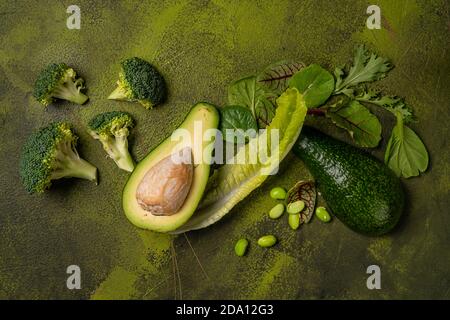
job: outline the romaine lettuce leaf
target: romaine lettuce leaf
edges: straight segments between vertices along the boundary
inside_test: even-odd
[[[279,137],[278,147],[274,152],[270,153],[268,158],[262,163],[259,158],[257,164],[232,164],[228,163],[219,168],[211,178],[199,207],[190,220],[184,225],[172,233],[176,234],[192,230],[204,228],[218,221],[224,216],[237,204],[263,183],[269,175],[278,170],[279,163],[285,158],[300,134],[307,110],[303,97],[296,88],[292,88],[285,91],[277,100],[276,114],[271,123],[266,129],[267,135],[260,134],[243,147],[236,153],[235,158],[245,157],[246,161],[251,155],[249,151],[253,143],[266,144],[269,151],[273,149],[270,139],[272,130],[277,129]],[[251,141],[257,139],[259,141]]]

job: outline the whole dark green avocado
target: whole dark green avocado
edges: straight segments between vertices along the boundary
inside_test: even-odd
[[[314,129],[306,127],[302,131],[300,136],[293,149],[294,153],[304,162],[318,183],[318,187],[332,212],[343,223],[356,232],[368,235],[382,235],[393,229],[399,220],[404,206],[404,193],[399,178],[386,166],[372,156],[359,149],[340,141],[334,139]]]

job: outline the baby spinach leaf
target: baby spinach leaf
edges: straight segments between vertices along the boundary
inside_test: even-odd
[[[308,223],[312,217],[314,210],[316,202],[316,190],[314,181],[310,180],[306,181],[300,181],[295,184],[288,192],[286,198],[286,204],[292,203],[301,200],[305,203],[305,208],[300,214],[300,223]]]
[[[256,80],[256,76],[252,76],[233,82],[228,89],[228,101],[230,105],[237,105],[245,107],[249,109],[256,120],[258,124],[259,128],[264,128],[270,124],[275,114],[275,106],[274,99],[276,95],[272,92],[265,90]]]
[[[334,94],[340,94],[342,93],[348,95],[353,93],[353,89],[349,87],[354,87],[362,83],[378,80],[386,76],[386,74],[392,67],[387,58],[377,56],[375,53],[371,53],[362,45],[357,47],[354,59],[353,64],[346,76],[344,70],[341,68],[335,68],[336,85],[334,90]]]
[[[337,126],[348,131],[350,135],[357,145],[364,147],[375,147],[380,143],[382,127],[377,117],[371,113],[368,109],[358,102],[354,100],[347,104],[333,108],[329,108],[326,113],[326,116],[332,120]]]
[[[331,95],[334,89],[334,78],[330,73],[318,65],[316,64],[312,64],[296,73],[289,82],[289,86],[298,90],[303,93],[307,108],[313,108],[322,105]]]
[[[391,136],[386,149],[385,156],[385,163],[399,176],[406,178],[417,176],[422,172],[423,172],[428,168],[429,158],[428,153],[422,141],[412,129],[404,125],[402,116],[400,112],[397,112],[397,122],[392,131]]]
[[[241,142],[248,142],[249,139],[255,137],[258,129],[256,121],[251,112],[248,108],[243,107],[239,106],[228,106],[220,109],[221,120],[220,121],[220,129],[222,133],[224,140],[232,143]],[[245,134],[249,131],[247,130],[253,130],[249,134]]]
[[[286,90],[288,86],[288,81],[294,74],[300,70],[305,67],[303,63],[291,61],[281,61],[268,66],[257,76],[257,82],[264,88],[275,93],[280,94]]]

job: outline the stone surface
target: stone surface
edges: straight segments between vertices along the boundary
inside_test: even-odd
[[[449,135],[450,65],[448,60],[450,19],[448,1],[389,0],[378,1],[383,15],[382,30],[368,30],[365,26],[367,1],[292,0],[262,1],[80,1],[82,30],[67,30],[66,25],[66,8],[61,1],[17,1],[0,4],[0,120],[2,131],[0,164],[2,169],[0,177],[0,298],[132,299],[216,298],[349,299],[450,298],[450,270],[449,155],[447,139]],[[299,160],[289,154],[277,176],[271,177],[221,221],[208,229],[174,237],[138,230],[127,221],[121,209],[121,191],[128,174],[118,169],[86,131],[86,122],[97,113],[110,110],[128,110],[138,122],[130,142],[132,154],[138,161],[175,129],[195,102],[208,101],[220,106],[226,103],[226,87],[232,80],[256,73],[268,64],[285,59],[301,60],[307,64],[318,63],[330,70],[352,59],[354,45],[362,43],[391,59],[396,67],[377,87],[387,93],[402,96],[414,109],[420,122],[411,125],[423,139],[430,153],[431,166],[424,176],[403,181],[408,197],[406,213],[400,227],[387,237],[371,238],[355,234],[335,219],[329,224],[322,224],[315,219],[295,232],[288,227],[287,219],[271,221],[266,214],[275,203],[268,194],[274,185],[288,188],[308,174]],[[80,154],[99,167],[100,183],[97,187],[88,181],[70,180],[55,183],[51,191],[43,195],[27,195],[20,183],[17,169],[20,149],[28,134],[51,121],[62,119],[72,122],[80,136]],[[149,111],[134,103],[110,101],[105,99],[115,87],[120,59],[136,55],[153,62],[166,78],[170,93],[168,102]],[[44,110],[31,96],[34,79],[44,64],[62,61],[74,67],[86,81],[90,100],[84,107],[60,102]],[[380,265],[382,272],[382,290],[367,290],[366,285],[366,267],[372,264]],[[82,273],[82,290],[66,289],[66,267],[72,264],[80,265]],[[388,114],[378,113],[385,126],[382,145],[372,152],[381,159],[393,119]],[[258,248],[255,240],[265,233],[275,234],[280,242],[271,249]],[[243,258],[234,256],[233,245],[241,236],[250,239],[249,253]],[[346,134],[334,129],[324,120],[311,120],[326,131],[346,140]]]

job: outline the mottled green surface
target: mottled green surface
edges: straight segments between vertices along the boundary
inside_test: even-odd
[[[138,1],[76,1],[82,9],[82,30],[68,30],[65,26],[69,1],[3,1],[0,6],[0,121],[2,129],[0,191],[0,298],[145,298],[281,298],[285,299],[338,298],[450,298],[450,280],[449,153],[448,149],[450,84],[449,49],[449,1],[379,1],[383,15],[383,30],[371,31],[365,28],[367,1],[286,1],[172,1]],[[424,176],[404,181],[408,197],[406,214],[399,228],[389,236],[370,238],[355,234],[335,219],[329,224],[320,223],[316,219],[296,232],[289,229],[286,219],[271,221],[266,213],[275,203],[268,195],[274,185],[289,187],[307,174],[293,154],[287,158],[279,175],[272,177],[220,222],[206,230],[186,234],[203,267],[202,271],[184,234],[175,238],[135,229],[126,219],[121,209],[120,194],[128,174],[118,169],[101,148],[85,131],[87,120],[100,111],[123,110],[130,112],[138,121],[131,143],[132,154],[138,161],[175,128],[195,102],[203,100],[220,105],[225,102],[225,86],[233,80],[254,73],[268,64],[281,59],[299,59],[307,63],[318,63],[328,68],[351,60],[354,45],[363,43],[392,59],[396,67],[379,86],[384,92],[403,96],[414,108],[420,121],[413,125],[428,147],[432,165]],[[61,119],[73,122],[81,137],[80,153],[100,169],[100,186],[75,180],[58,183],[44,196],[28,196],[20,184],[18,174],[19,149],[29,133],[50,121]],[[167,103],[149,111],[137,104],[109,101],[104,98],[114,89],[121,58],[137,55],[152,61],[162,72],[168,83],[170,95]],[[45,110],[31,97],[32,85],[38,71],[50,61],[63,61],[74,67],[86,79],[91,99],[84,107],[62,102]],[[382,272],[382,290],[367,290],[365,269],[370,264],[380,264]],[[78,264],[82,271],[82,289],[71,291],[66,288],[66,266]],[[235,241],[243,236],[252,240],[246,258],[235,257],[233,250]],[[280,243],[270,249],[258,248],[255,240],[264,233],[276,234]],[[389,115],[381,114],[387,129],[394,121]],[[176,265],[171,255],[172,240],[176,255]],[[316,121],[317,125],[326,126],[326,121]],[[383,155],[380,149],[374,152],[379,158]],[[174,277],[174,265],[180,274]],[[383,147],[388,139],[385,131]]]

